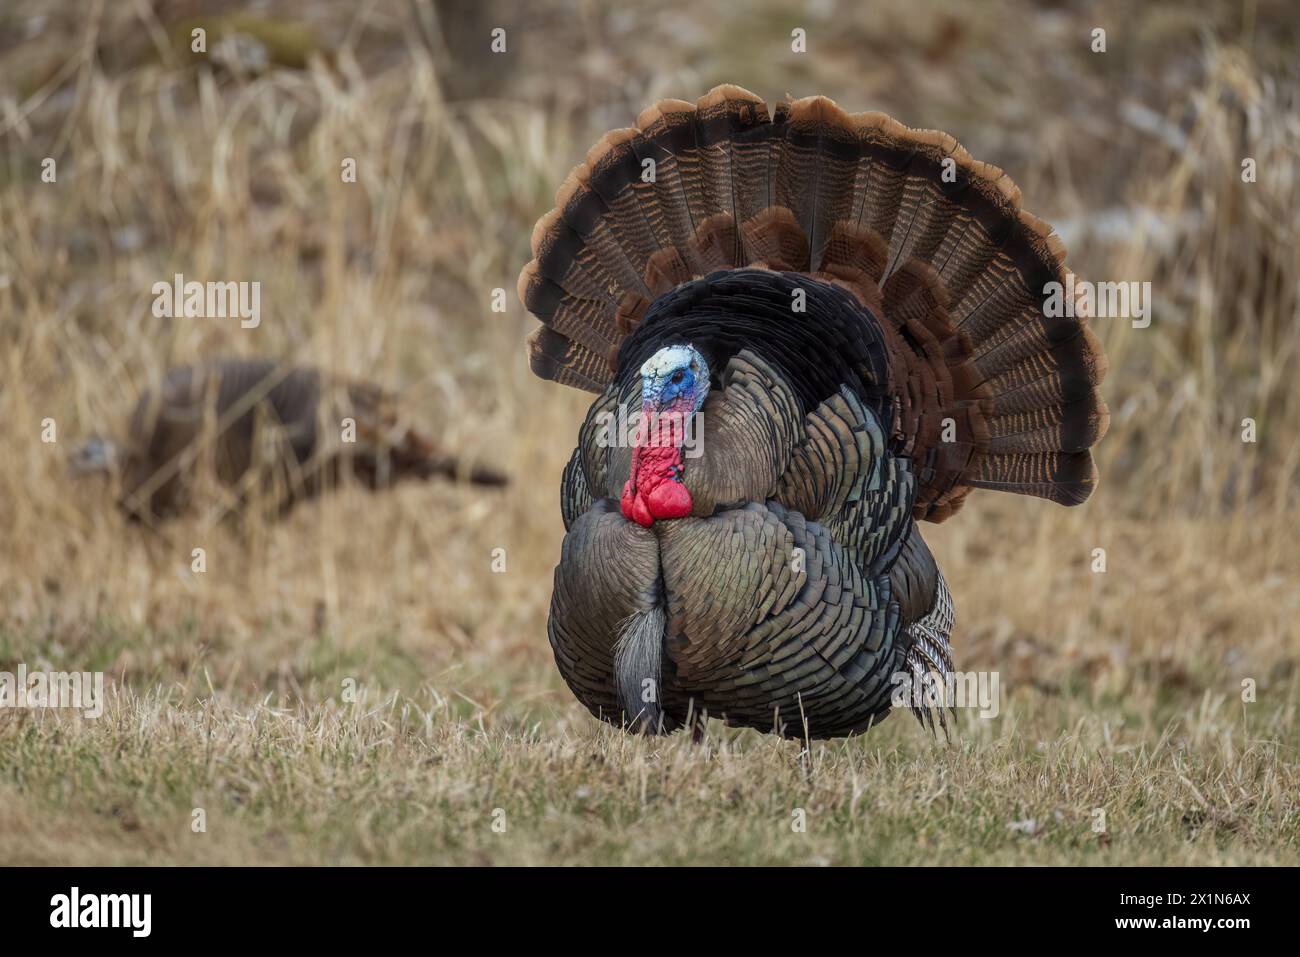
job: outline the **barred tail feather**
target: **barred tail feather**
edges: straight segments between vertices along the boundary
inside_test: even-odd
[[[956,511],[973,488],[999,489],[1075,505],[1088,497],[1097,481],[1089,449],[1105,433],[1109,414],[1097,391],[1107,365],[1086,317],[1049,318],[1045,313],[1049,282],[1065,283],[1065,247],[1046,223],[1021,209],[1020,191],[1001,169],[975,160],[946,132],[910,129],[882,113],[848,114],[825,96],[781,102],[770,112],[762,98],[726,84],[693,103],[666,99],[641,112],[635,126],[604,135],[556,192],[556,206],[533,231],[533,259],[520,274],[519,297],[543,324],[529,339],[530,364],[538,376],[597,393],[612,380],[623,340],[639,325],[653,299],[683,283],[718,270],[755,266],[797,273],[847,289],[877,318],[888,344],[896,419],[891,443],[918,463],[917,518],[940,522]]]

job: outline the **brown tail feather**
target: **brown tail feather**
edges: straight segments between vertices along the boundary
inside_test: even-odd
[[[973,487],[1009,490],[1071,504],[1085,499],[1097,481],[1088,448],[1104,434],[1109,414],[1096,392],[1106,361],[1084,318],[1045,318],[1046,282],[1063,282],[1065,249],[1048,225],[1020,208],[1020,191],[999,168],[974,160],[952,137],[939,131],[913,130],[880,113],[848,114],[824,96],[779,103],[770,115],[762,99],[736,86],[720,86],[694,104],[666,99],[642,112],[635,128],[606,133],[557,191],[555,209],[540,221],[533,235],[534,258],[520,275],[519,296],[545,325],[528,340],[532,367],[539,376],[598,393],[612,378],[621,341],[638,325],[652,298],[710,271],[752,265],[805,273],[846,287],[882,321],[892,360],[891,388],[899,413],[894,442],[920,463],[916,517],[939,521],[953,513]]]

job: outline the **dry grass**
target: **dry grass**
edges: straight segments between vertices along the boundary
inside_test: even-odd
[[[382,862],[1299,863],[1300,546],[1297,542],[1300,390],[1296,390],[1300,119],[1294,33],[1285,4],[1216,5],[1194,20],[1171,3],[1133,18],[1106,4],[1034,12],[1023,3],[821,6],[801,18],[764,5],[733,27],[726,4],[667,3],[637,14],[600,2],[443,18],[443,40],[410,29],[424,2],[269,4],[279,23],[239,20],[281,64],[249,74],[195,65],[176,36],[196,15],[225,16],[238,4],[49,4],[18,0],[0,18],[0,403],[9,453],[0,462],[0,665],[106,671],[115,691],[103,719],[0,710],[0,861],[102,863]],[[1153,325],[1104,324],[1113,425],[1099,452],[1104,485],[1081,510],[985,494],[929,536],[957,601],[959,666],[1001,671],[1006,699],[997,720],[960,719],[952,746],[929,741],[908,717],[894,717],[864,738],[803,747],[715,725],[707,745],[632,739],[596,724],[562,687],[545,639],[545,612],[561,535],[556,486],[586,400],[530,378],[519,343],[532,324],[512,292],[534,220],[590,141],[658,95],[694,96],[725,79],[766,94],[827,92],[851,108],[887,108],[914,125],[941,126],[1018,179],[1031,210],[1063,226],[1075,271],[1088,278],[1152,280]],[[518,479],[507,495],[429,484],[374,497],[352,488],[270,525],[185,520],[156,535],[124,526],[103,488],[70,480],[66,452],[82,435],[116,426],[142,387],[170,363],[229,353],[287,356],[402,386],[413,412],[463,454],[509,467]],[[235,321],[154,319],[149,288],[173,275],[263,282],[263,325],[248,332]],[[511,33],[505,66],[478,54],[477,28],[502,23]],[[1087,52],[1091,26],[1108,27],[1110,53]],[[809,28],[810,54],[789,53],[789,29]],[[338,703],[347,678],[366,689],[361,703]],[[358,183],[340,183],[341,158],[357,158]],[[191,548],[208,550],[207,574],[189,572]],[[1258,160],[1259,182],[1240,182],[1243,156]],[[57,158],[58,183],[39,181],[44,156]],[[510,291],[504,316],[488,308],[495,287]],[[1240,441],[1244,417],[1258,421],[1259,443]],[[39,441],[43,418],[57,421],[58,443]],[[207,833],[191,833],[192,808],[207,810]],[[1107,573],[1089,570],[1095,547],[1107,549]],[[1258,683],[1258,701],[1241,702],[1242,680]],[[506,548],[507,572],[490,571],[496,547]],[[791,830],[794,809],[807,811],[807,832]]]

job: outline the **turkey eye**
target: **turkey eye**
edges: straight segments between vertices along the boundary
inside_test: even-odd
[[[670,381],[674,384],[678,384],[683,380],[684,376],[684,372],[678,369],[672,376]]]

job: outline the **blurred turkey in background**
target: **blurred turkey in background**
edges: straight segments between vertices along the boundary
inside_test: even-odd
[[[141,395],[119,440],[95,436],[74,452],[71,464],[75,474],[103,473],[120,482],[119,503],[130,518],[151,523],[172,517],[193,504],[196,481],[210,471],[226,489],[226,500],[216,506],[223,511],[240,509],[252,496],[282,515],[296,502],[315,496],[352,476],[371,489],[383,489],[400,479],[463,476],[476,485],[501,486],[507,477],[486,467],[465,468],[400,415],[396,398],[373,384],[354,381],[323,381],[319,370],[263,360],[220,360],[170,370],[157,389]]]

